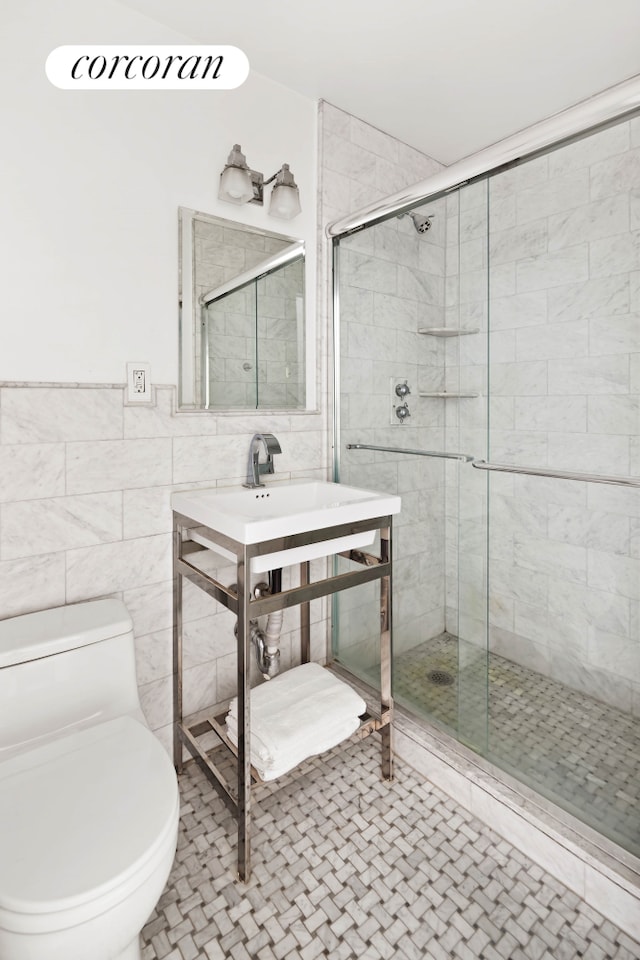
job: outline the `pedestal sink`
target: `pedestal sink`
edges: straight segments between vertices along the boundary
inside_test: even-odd
[[[271,482],[263,487],[247,488],[241,486],[197,489],[177,492],[172,495],[173,510],[200,525],[242,544],[254,544],[342,525],[398,513],[401,507],[401,497],[335,483],[309,480]],[[345,536],[333,537],[329,532],[326,540],[278,550],[255,557],[252,561],[252,571],[260,572],[368,545],[373,542],[375,531],[355,531]],[[235,554],[210,541],[203,532],[192,533],[191,537],[219,553],[227,559],[235,561]]]

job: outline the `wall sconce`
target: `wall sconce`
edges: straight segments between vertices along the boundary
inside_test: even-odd
[[[264,187],[276,180],[270,198],[269,215],[282,219],[292,219],[301,212],[299,191],[288,164],[284,164],[273,176],[266,180],[262,173],[250,169],[239,144],[235,143],[220,177],[218,198],[226,202],[239,204],[250,203],[264,204]]]

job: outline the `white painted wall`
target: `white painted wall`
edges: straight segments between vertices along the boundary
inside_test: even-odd
[[[2,196],[0,211],[0,265],[3,295],[2,346],[0,353],[0,381],[124,382],[127,360],[148,360],[154,383],[177,383],[177,207],[181,205],[301,237],[308,243],[308,289],[315,292],[316,198],[316,102],[252,72],[244,85],[233,91],[104,92],[63,91],[51,86],[44,73],[45,58],[55,46],[71,43],[189,43],[188,39],[112,0],[25,0],[0,14],[0,110],[2,118]],[[269,176],[288,161],[299,185],[303,212],[290,223],[269,218],[266,207],[238,207],[217,201],[218,177],[233,142],[241,142],[251,166]],[[225,43],[225,37],[211,37],[211,42]]]

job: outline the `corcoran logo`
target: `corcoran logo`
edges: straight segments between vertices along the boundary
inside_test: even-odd
[[[177,90],[221,90],[237,88],[246,80],[249,72],[249,62],[244,52],[235,46],[116,45],[66,45],[55,48],[48,56],[45,67],[47,77],[52,84],[62,89],[103,90]]]

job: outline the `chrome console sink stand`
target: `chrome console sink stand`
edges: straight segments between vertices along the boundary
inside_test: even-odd
[[[279,609],[300,605],[300,657],[302,664],[310,661],[310,601],[363,583],[380,580],[380,709],[366,714],[354,736],[363,738],[377,730],[381,736],[381,776],[389,781],[393,777],[391,670],[391,561],[392,517],[385,516],[287,536],[254,544],[239,543],[174,511],[173,538],[174,590],[173,660],[174,722],[174,762],[179,774],[183,769],[183,745],[202,768],[236,818],[238,829],[238,878],[246,882],[250,875],[251,786],[263,783],[250,762],[250,697],[249,670],[251,649],[250,621]],[[183,717],[183,656],[182,593],[184,577],[234,613],[238,618],[237,654],[238,746],[233,745],[226,734],[225,713],[218,716],[204,710],[190,720]],[[308,560],[300,564],[299,586],[278,593],[251,599],[251,562],[256,556],[371,530],[380,530],[380,556],[358,550],[346,551],[338,555],[353,562],[357,568],[310,583]],[[198,554],[207,548],[192,539],[193,533],[234,553],[237,562],[236,591],[226,587],[197,566]],[[227,776],[227,764],[216,762],[217,749],[207,751],[198,739],[213,731],[222,742],[234,762],[235,776]]]

